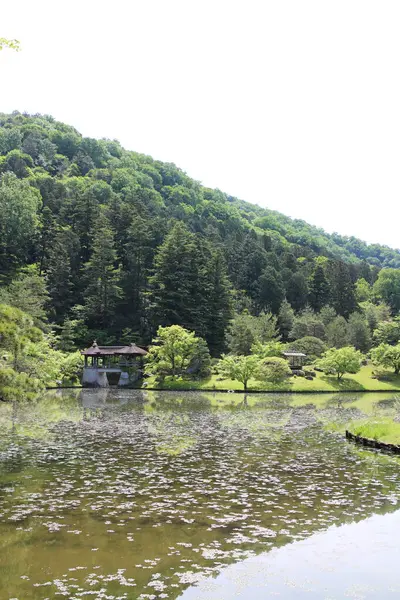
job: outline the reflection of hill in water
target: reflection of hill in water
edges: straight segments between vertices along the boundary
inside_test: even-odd
[[[3,550],[12,546],[13,552],[3,552],[0,567],[0,597],[21,597],[27,600],[54,596],[62,582],[67,594],[104,588],[107,594],[140,598],[140,594],[167,593],[169,598],[176,598],[189,584],[203,575],[216,574],[224,565],[306,537],[329,526],[363,519],[371,514],[391,512],[399,505],[399,460],[360,450],[322,429],[320,414],[338,414],[363,404],[358,396],[336,408],[328,396],[318,400],[320,407],[316,410],[311,398],[271,397],[233,396],[223,403],[220,394],[170,394],[122,390],[86,390],[82,393],[48,395],[36,405],[18,407],[15,415],[0,412],[0,418],[15,425],[9,429],[0,478],[0,545]],[[14,432],[16,427],[26,427],[30,420],[48,434],[39,438]],[[36,589],[32,585],[52,581],[52,586]],[[48,565],[47,578],[43,578],[42,564]],[[29,580],[25,580],[26,564],[30,564]]]

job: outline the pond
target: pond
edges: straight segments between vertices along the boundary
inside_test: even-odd
[[[276,573],[269,578],[271,597],[292,598],[383,598],[382,594],[372,595],[390,583],[386,570],[395,572],[399,553],[392,550],[400,532],[400,468],[400,458],[358,448],[325,427],[330,422],[342,423],[365,414],[394,414],[400,402],[392,395],[368,394],[326,395],[254,395],[182,393],[104,390],[66,390],[46,393],[37,403],[13,405],[0,403],[0,600],[41,600],[57,598],[148,599],[237,598],[239,585],[266,589],[260,573]],[[370,564],[376,551],[376,531],[386,531],[379,540],[379,551],[387,554],[384,569],[373,576],[373,569],[363,572],[365,586],[361,590],[356,569],[363,551]],[[346,558],[347,579],[332,576],[332,558],[338,560],[336,544],[340,544],[340,555]],[[313,558],[318,557],[320,573],[308,592],[303,581],[312,576]],[[242,598],[266,598],[253,590]],[[356,552],[355,540],[362,540],[360,552]],[[334,586],[326,595],[328,581]]]

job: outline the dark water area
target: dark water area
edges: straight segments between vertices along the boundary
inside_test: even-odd
[[[361,588],[356,568],[360,554],[351,550],[359,539],[368,564],[376,553],[376,531],[388,531],[379,541],[382,555],[394,556],[400,531],[400,458],[358,448],[326,428],[327,423],[341,423],[367,415],[393,415],[399,403],[393,395],[365,394],[331,395],[250,395],[149,392],[120,390],[49,392],[35,404],[0,405],[0,600],[41,600],[57,598],[145,599],[206,598],[378,598],[370,590],[382,590],[388,582],[383,571],[366,569]],[[332,558],[339,547],[341,556],[348,556],[346,589],[342,578],[332,575]],[[273,588],[273,574],[283,572],[294,584]],[[307,555],[306,568],[293,570]],[[258,586],[259,591],[244,592],[245,586]],[[268,589],[260,576],[269,572]],[[302,578],[315,581],[307,590]],[[336,589],[328,589],[330,580],[337,581]],[[238,596],[238,580],[245,595]]]

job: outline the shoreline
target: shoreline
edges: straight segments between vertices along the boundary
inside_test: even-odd
[[[364,447],[382,450],[388,452],[396,454],[400,454],[400,445],[388,443],[354,434],[348,430],[346,430],[345,433],[346,440],[362,446]]]
[[[361,389],[326,390],[328,389],[320,390],[267,390],[251,390],[224,389],[204,388],[171,388],[165,387],[161,388],[157,387],[120,387],[116,386],[102,387],[88,387],[80,385],[81,386],[54,386],[44,388],[48,390],[79,389],[96,390],[107,389],[128,390],[141,391],[164,392],[181,392],[185,393],[192,392],[239,394],[315,394],[332,394],[355,393],[363,394],[364,393],[391,393],[400,392],[399,388],[387,389]]]

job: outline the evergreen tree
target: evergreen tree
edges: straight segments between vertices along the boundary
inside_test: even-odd
[[[332,290],[332,304],[337,313],[346,318],[353,312],[356,310],[357,306],[355,295],[355,287],[351,277],[348,265],[341,261],[338,261],[332,264],[329,273],[330,282],[330,286]]]
[[[326,329],[327,339],[329,347],[341,348],[349,345],[349,339],[348,324],[343,316],[339,315],[332,321],[328,325]]]
[[[179,325],[190,330],[194,330],[203,337],[206,337],[207,329],[207,306],[210,289],[210,283],[207,279],[207,263],[200,238],[190,232],[183,223],[178,222],[171,230],[158,250],[154,260],[154,274],[151,278],[153,318],[154,322],[162,326]]]
[[[53,310],[53,315],[56,322],[63,321],[72,305],[73,300],[72,295],[73,286],[72,282],[71,259],[67,241],[68,231],[59,231],[53,240],[53,242],[48,252],[48,258],[46,262],[46,273],[47,287],[51,301],[51,306]]]
[[[362,352],[365,353],[370,349],[371,345],[371,336],[370,331],[367,320],[363,314],[357,312],[350,315],[348,323],[348,332],[350,344]]]
[[[318,313],[323,307],[329,303],[330,297],[330,293],[329,284],[325,276],[324,268],[320,265],[317,265],[311,277],[309,287],[309,303],[312,308]]]
[[[263,272],[257,282],[258,293],[257,302],[258,308],[260,311],[264,310],[268,310],[275,314],[278,314],[280,306],[284,298],[284,290],[281,278],[278,272],[272,267],[267,267]]]
[[[225,342],[225,331],[232,316],[232,299],[231,286],[227,275],[226,266],[222,254],[218,251],[212,253],[211,258],[207,266],[207,276],[210,286],[210,294],[207,302],[208,308],[207,329],[205,333],[208,344],[212,355],[218,355],[223,351]]]
[[[124,270],[122,282],[123,293],[123,300],[119,305],[120,311],[118,317],[121,321],[139,335],[141,339],[148,337],[149,329],[147,321],[147,313],[148,299],[147,295],[149,274],[151,270],[154,253],[153,245],[155,236],[149,221],[142,217],[135,211],[131,224],[127,231],[127,241],[124,246],[123,256]]]
[[[293,274],[288,284],[287,290],[286,292],[287,298],[293,309],[296,311],[302,310],[306,306],[308,297],[308,287],[307,282],[304,276],[301,272],[298,272]]]
[[[291,306],[285,298],[280,307],[278,317],[278,322],[279,328],[283,341],[288,341],[290,333],[293,327],[294,319],[294,312]]]
[[[101,212],[98,220],[93,242],[93,250],[91,258],[84,266],[84,276],[86,283],[86,290],[84,296],[84,314],[89,327],[109,328],[114,319],[116,306],[121,294],[120,281],[120,269],[117,263],[117,257],[114,245],[114,235],[106,216]]]

